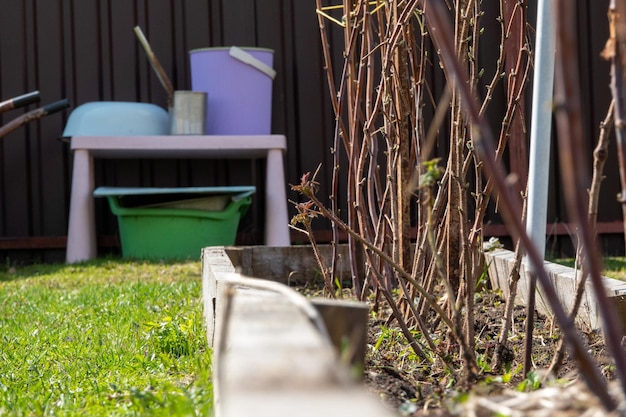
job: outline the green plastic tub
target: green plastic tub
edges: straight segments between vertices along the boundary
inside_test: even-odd
[[[141,259],[169,259],[173,260],[192,259],[199,259],[202,247],[234,245],[239,222],[250,206],[255,187],[205,187],[171,188],[135,188],[101,187],[94,191],[95,197],[107,197],[111,211],[117,216],[123,257]],[[191,209],[185,207],[206,207],[210,209]]]

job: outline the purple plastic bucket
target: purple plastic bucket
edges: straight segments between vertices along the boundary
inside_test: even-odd
[[[193,91],[206,92],[208,96],[207,106],[206,133],[210,135],[266,135],[271,133],[272,85],[272,77],[252,65],[245,63],[231,55],[229,46],[221,48],[204,48],[190,51],[191,82]],[[273,63],[273,51],[269,49],[245,47],[241,49],[260,61],[271,70]]]

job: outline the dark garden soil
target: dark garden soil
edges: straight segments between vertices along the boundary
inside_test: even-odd
[[[508,363],[499,370],[492,369],[492,360],[505,312],[505,301],[497,291],[485,289],[476,295],[474,310],[477,360],[482,366],[475,379],[468,383],[463,377],[459,360],[450,355],[456,370],[452,371],[442,366],[442,360],[434,354],[432,363],[418,359],[386,309],[370,314],[368,333],[368,342],[363,381],[366,389],[379,398],[391,410],[403,417],[435,417],[466,416],[487,417],[499,415],[513,415],[523,417],[626,416],[626,404],[614,374],[614,366],[599,330],[578,329],[580,336],[597,363],[598,368],[608,382],[610,394],[625,411],[606,413],[595,395],[590,393],[579,374],[576,362],[566,354],[557,376],[548,375],[547,371],[552,361],[561,337],[557,324],[549,317],[535,314],[533,341],[533,377],[523,377],[523,367],[526,313],[524,306],[515,306],[513,314],[513,324],[508,341],[506,355]],[[323,291],[316,285],[300,287],[297,283],[295,289],[310,297],[320,297]],[[433,339],[441,343],[437,346],[448,346],[449,337],[433,335]],[[344,297],[351,298],[350,291],[344,287]],[[458,347],[452,346],[449,350],[453,355],[457,353]]]
[[[578,380],[576,364],[567,356],[557,378],[544,379],[540,389],[520,390],[523,382],[528,387],[541,379],[552,360],[560,336],[556,324],[546,317],[536,316],[533,341],[533,360],[538,378],[532,381],[522,377],[522,368],[524,345],[525,308],[520,306],[514,309],[514,326],[508,347],[511,361],[505,370],[493,371],[489,369],[494,347],[499,334],[504,313],[504,302],[498,294],[493,292],[484,292],[477,296],[475,312],[477,343],[477,355],[483,358],[484,370],[479,373],[477,380],[469,384],[463,382],[461,376],[438,365],[429,365],[416,359],[412,351],[404,342],[399,330],[390,331],[384,326],[386,318],[370,320],[368,350],[364,381],[368,390],[379,396],[388,407],[403,416],[434,416],[467,415],[455,405],[470,392],[476,397],[493,398],[505,395],[530,395],[520,401],[526,408],[532,391],[536,397],[548,395],[548,399],[544,398],[536,400],[545,407],[546,403],[560,398],[563,416],[582,415],[580,406],[586,411],[596,398],[587,392],[571,394],[578,401],[566,401],[562,390],[565,385],[581,391],[587,390]],[[603,374],[611,379],[612,362],[605,349],[603,340],[599,332],[581,332],[585,343],[596,358]],[[560,388],[555,391],[541,391],[547,386]],[[513,375],[507,383],[501,382],[509,375]],[[496,415],[492,412],[485,414],[477,413],[473,415]],[[535,412],[519,415],[540,415]],[[455,415],[451,412],[456,407]],[[574,404],[582,401],[582,405]]]

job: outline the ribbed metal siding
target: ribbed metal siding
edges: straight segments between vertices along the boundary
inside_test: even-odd
[[[305,171],[314,171],[320,161],[324,163],[321,179],[323,191],[329,189],[333,124],[319,42],[317,19],[312,1],[286,0],[0,0],[0,100],[39,89],[44,103],[67,97],[73,106],[97,100],[142,101],[165,106],[166,96],[132,31],[133,25],[140,24],[177,89],[190,88],[188,51],[200,47],[234,45],[267,47],[275,50],[275,67],[279,73],[274,84],[273,111],[273,132],[287,134],[289,148],[286,165],[287,181],[294,184]],[[69,111],[29,124],[0,142],[0,242],[8,240],[4,247],[62,246],[67,227],[71,171],[71,156],[66,145],[58,141]],[[263,192],[263,164],[245,161],[123,161],[98,161],[96,182],[108,185],[199,185],[256,184],[259,191],[252,213],[244,227],[254,238],[247,243],[257,243],[263,229],[263,204],[258,204]],[[608,65],[598,57],[608,35],[606,21],[607,0],[580,2],[580,39],[585,100],[589,102],[586,124],[592,147],[597,135],[598,126],[608,104]],[[609,224],[621,220],[621,210],[615,202],[615,194],[619,189],[616,158],[613,151],[608,163],[600,220]],[[36,250],[1,252],[14,259],[60,260],[64,251],[62,247],[52,251]],[[102,236],[115,235],[115,221],[102,201],[97,204],[98,233]],[[554,184],[549,221],[565,221],[558,185]],[[6,122],[22,111],[14,111],[0,116],[0,122]],[[337,61],[341,58],[341,48],[334,48]],[[342,38],[336,35],[335,40],[339,46]]]

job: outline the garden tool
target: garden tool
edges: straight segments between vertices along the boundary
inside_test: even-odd
[[[40,100],[40,95],[39,91],[35,91],[29,93],[18,96],[4,101],[0,102],[0,113],[31,104]]]
[[[45,116],[62,110],[70,106],[66,98],[28,112],[22,115],[17,117],[0,127],[0,139],[27,123]]]

